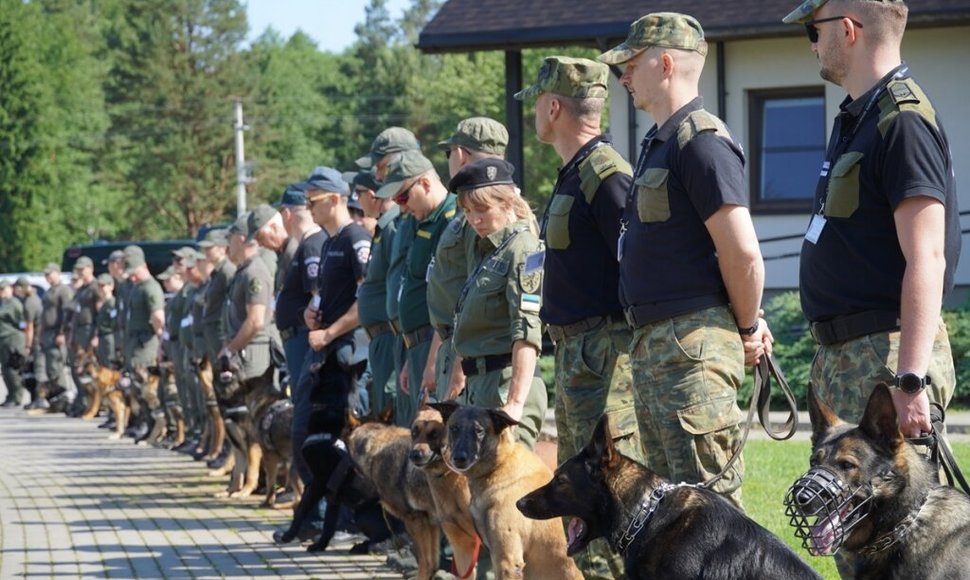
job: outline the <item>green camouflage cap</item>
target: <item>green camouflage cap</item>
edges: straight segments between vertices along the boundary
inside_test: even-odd
[[[448,150],[452,145],[464,147],[471,150],[497,155],[504,156],[509,139],[508,131],[504,125],[493,119],[486,117],[472,117],[459,122],[454,134],[447,139],[438,143],[440,149]]]
[[[805,0],[782,20],[785,24],[803,23],[811,19],[814,12],[829,0]]]
[[[694,51],[706,56],[708,49],[700,23],[693,16],[672,12],[659,12],[645,15],[632,24],[626,40],[616,47],[600,55],[598,61],[608,64],[619,64],[627,62],[648,48],[654,46]]]
[[[43,272],[44,274],[55,272],[61,272],[61,266],[55,263],[51,262],[45,266]]]
[[[228,246],[228,228],[213,228],[208,230],[205,235],[204,239],[198,242],[199,247],[204,248],[216,246]]]
[[[420,149],[417,139],[411,131],[402,127],[391,127],[381,132],[374,140],[368,154],[356,160],[356,164],[362,169],[368,169],[376,165],[379,160],[389,153],[416,150]]]
[[[176,257],[182,259],[191,256],[195,254],[195,249],[189,246],[184,246],[170,252]]]
[[[88,267],[93,269],[93,262],[90,257],[86,256],[80,256],[75,262],[73,268],[76,271],[82,268]]]
[[[103,286],[110,285],[114,286],[114,278],[110,274],[106,273],[102,273],[97,277],[97,281],[98,285]]]
[[[229,228],[228,233],[231,235],[241,235],[248,238],[250,232],[248,222],[251,212],[246,211],[238,217]]]
[[[400,158],[392,163],[389,167],[382,186],[376,193],[377,197],[384,199],[390,199],[397,195],[406,180],[423,174],[434,169],[432,162],[422,155],[420,151],[405,151]]]
[[[544,59],[543,63],[539,70],[536,83],[520,91],[514,95],[514,99],[521,100],[537,96],[544,91],[568,97],[581,98],[608,98],[608,89],[609,69],[604,65],[588,59],[559,56],[552,56]]]

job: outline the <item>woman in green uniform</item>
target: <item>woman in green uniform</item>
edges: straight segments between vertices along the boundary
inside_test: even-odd
[[[541,348],[541,324],[539,318],[542,272],[542,248],[537,236],[536,220],[530,207],[518,194],[512,179],[513,165],[501,159],[484,159],[465,166],[452,178],[448,188],[456,192],[468,222],[479,238],[475,256],[477,263],[460,293],[456,310],[453,343],[466,376],[465,397],[468,403],[483,407],[500,408],[520,422],[517,432],[519,439],[530,447],[534,447],[547,407],[547,396],[544,384],[535,371]]]

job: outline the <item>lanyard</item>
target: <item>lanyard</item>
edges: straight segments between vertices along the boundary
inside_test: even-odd
[[[631,182],[627,197],[626,206],[628,208],[632,206],[637,189],[636,181],[645,170],[646,160],[649,149],[657,133],[658,127],[655,126],[644,138],[641,144],[641,149],[634,170],[633,178]],[[623,216],[620,220],[620,239],[617,244],[622,244],[623,236],[628,229],[629,223]],[[618,247],[618,256],[620,252]]]
[[[527,229],[527,226],[520,225],[487,256],[482,259],[477,266],[474,272],[466,281],[462,289],[456,305],[455,311],[456,321],[458,316],[461,312],[465,301],[472,287],[486,264],[508,246],[518,234]]]
[[[548,224],[550,211],[553,200],[558,193],[562,183],[569,172],[576,168],[598,148],[607,142],[601,139],[581,155],[575,158],[562,170],[546,205],[540,225],[540,239],[545,239],[546,230]]]

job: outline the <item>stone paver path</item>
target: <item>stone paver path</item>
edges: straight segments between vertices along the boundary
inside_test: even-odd
[[[23,411],[0,409],[0,579],[23,578],[230,578],[266,577],[348,579],[378,578],[401,579],[400,575],[383,566],[384,556],[349,556],[349,543],[335,543],[323,555],[309,554],[298,543],[278,548],[272,541],[272,530],[289,522],[289,512],[259,508],[260,498],[241,500],[213,499],[213,495],[225,486],[224,480],[207,478],[205,466],[182,454],[132,444],[131,439],[107,440],[108,432],[96,428],[94,423],[58,416],[27,417]]]

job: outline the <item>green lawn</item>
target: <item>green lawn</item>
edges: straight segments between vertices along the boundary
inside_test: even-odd
[[[826,579],[839,579],[832,557],[812,557],[804,550],[794,536],[793,530],[784,515],[783,499],[787,490],[797,477],[807,471],[810,446],[807,441],[788,441],[782,442],[759,440],[750,440],[745,448],[746,475],[743,487],[743,500],[746,510],[751,517],[787,542],[795,550]],[[970,443],[954,443],[953,448],[958,462],[965,474],[970,472]]]

